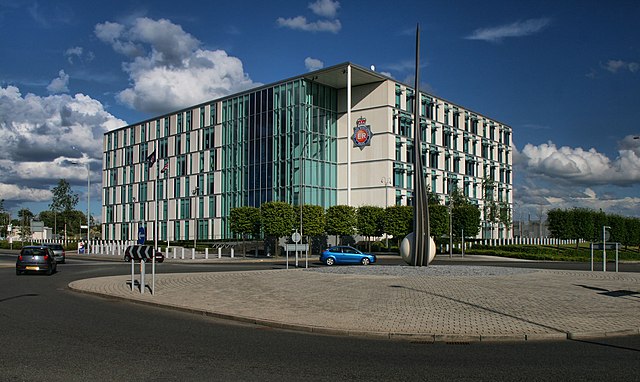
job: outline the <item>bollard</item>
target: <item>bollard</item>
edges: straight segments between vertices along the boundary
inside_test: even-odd
[[[205,249],[205,259],[207,259],[208,261],[209,255],[208,250],[210,249],[206,248]]]
[[[184,260],[185,253],[185,249],[183,246],[181,249],[181,259]]]
[[[191,259],[194,260],[195,260],[195,248],[192,248],[192,252]]]
[[[218,257],[220,260],[221,256],[222,248],[220,247],[218,247]]]
[[[230,256],[232,258],[234,258],[234,247],[231,247]]]
[[[173,259],[176,259],[177,253],[177,247],[174,247],[173,250]]]

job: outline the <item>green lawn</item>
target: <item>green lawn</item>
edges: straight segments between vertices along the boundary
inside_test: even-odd
[[[578,261],[590,261],[591,257],[590,253],[589,244],[582,243],[576,250],[575,244],[569,245],[552,246],[540,245],[522,245],[494,246],[475,245],[471,248],[465,250],[465,254],[488,255],[534,260]],[[640,261],[640,250],[636,247],[620,247],[618,253],[620,261]],[[615,260],[615,249],[607,249],[607,260]],[[598,260],[602,261],[602,250],[594,250],[594,260]]]

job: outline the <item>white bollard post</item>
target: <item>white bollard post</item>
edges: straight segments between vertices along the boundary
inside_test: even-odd
[[[218,247],[218,257],[220,260],[221,256],[222,248],[220,247]]]
[[[185,249],[183,246],[181,249],[181,259],[184,260],[185,250]]]
[[[166,254],[165,258],[166,257],[168,260],[169,256],[169,247],[167,247],[165,252]]]
[[[176,259],[177,253],[177,247],[174,247],[173,250],[173,259]]]
[[[195,248],[192,248],[192,252],[191,259],[194,260],[195,260]]]
[[[209,253],[208,248],[205,248],[205,259],[208,260],[209,258]]]
[[[234,247],[231,247],[230,256],[232,258],[234,258]]]

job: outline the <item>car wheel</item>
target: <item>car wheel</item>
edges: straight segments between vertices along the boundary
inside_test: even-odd
[[[49,267],[46,272],[47,275],[49,276],[53,274],[53,268],[51,267]]]
[[[369,265],[370,263],[370,262],[369,258],[365,257],[361,259],[361,264],[364,265]]]
[[[331,266],[335,264],[335,259],[331,257],[330,257],[325,260],[325,264],[328,266]]]

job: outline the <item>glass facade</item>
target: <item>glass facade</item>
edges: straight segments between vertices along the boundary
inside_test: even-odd
[[[232,208],[243,206],[259,207],[262,203],[278,200],[297,205],[301,203],[319,205],[326,208],[336,203],[337,169],[337,90],[304,79],[300,79],[226,100],[221,103],[223,136],[221,149],[223,181],[221,199],[223,238],[229,235],[226,218]]]

